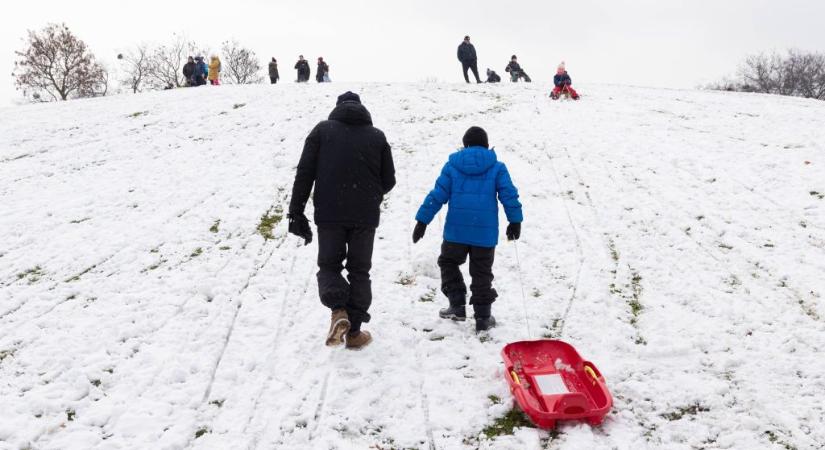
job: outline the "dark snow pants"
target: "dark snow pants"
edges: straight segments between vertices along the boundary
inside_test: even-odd
[[[277,77],[270,77],[271,84],[275,84],[277,83],[278,79]]]
[[[468,69],[472,70],[473,73],[477,82],[477,83],[481,83],[478,72],[477,64],[476,60],[468,63],[462,62],[462,68],[464,77],[466,82],[469,83],[470,81],[468,75]]]
[[[492,270],[496,248],[479,247],[443,241],[438,262],[441,272],[442,291],[450,300],[451,304],[463,304],[468,290],[459,267],[466,262],[468,254],[470,259],[469,270],[472,280],[470,287],[472,293],[470,304],[476,307],[493,304],[497,296],[497,292],[491,287],[494,276]]]
[[[370,322],[368,311],[372,301],[370,274],[375,232],[375,228],[370,228],[340,225],[318,225],[318,263],[319,269],[317,276],[319,294],[322,304],[333,310],[343,308],[347,311],[351,325],[351,331],[358,331],[362,322]],[[342,274],[344,267],[347,271],[346,281]]]

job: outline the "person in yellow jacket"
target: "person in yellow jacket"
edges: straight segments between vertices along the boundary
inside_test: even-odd
[[[210,57],[210,62],[208,66],[208,79],[211,85],[220,85],[219,78],[221,67],[221,63],[219,58],[215,55]]]

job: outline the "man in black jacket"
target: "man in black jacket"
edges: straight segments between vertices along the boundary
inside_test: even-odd
[[[196,63],[194,62],[194,58],[190,56],[187,62],[183,67],[182,72],[185,79],[186,86],[195,86],[194,74],[196,69]]]
[[[318,230],[318,267],[317,280],[321,303],[332,310],[332,318],[325,345],[334,346],[346,342],[346,348],[359,349],[370,343],[372,339],[369,333],[360,329],[362,324],[371,320],[368,311],[372,300],[370,275],[374,237],[379,221],[379,209],[383,198],[395,185],[395,171],[390,147],[383,132],[372,126],[371,115],[361,103],[358,94],[347,92],[338,97],[337,104],[326,121],[319,122],[308,136],[297,168],[289,210],[289,232],[304,238],[307,245],[313,238],[304,210],[314,183],[314,217]],[[341,273],[345,266],[347,270],[347,281]]]
[[[457,56],[462,65],[463,74],[466,82],[470,83],[468,75],[468,69],[471,69],[476,79],[477,83],[481,83],[478,72],[477,63],[477,55],[474,46],[470,42],[470,36],[465,36],[463,42],[458,47]]]
[[[310,77],[310,67],[308,63],[304,58],[303,55],[299,55],[299,60],[295,63],[295,68],[297,71],[297,82],[307,82]]]

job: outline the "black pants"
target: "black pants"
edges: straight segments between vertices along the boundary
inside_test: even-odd
[[[491,287],[494,276],[492,270],[495,253],[495,247],[489,248],[472,246],[444,241],[441,248],[441,253],[438,259],[438,264],[441,271],[442,291],[450,300],[451,304],[463,303],[463,299],[466,299],[467,288],[459,268],[470,256],[469,270],[472,280],[470,287],[472,295],[469,303],[476,307],[493,304],[497,296],[497,292]]]
[[[333,310],[343,308],[347,310],[351,324],[351,331],[358,331],[362,322],[369,322],[370,318],[368,311],[372,299],[370,275],[371,263],[375,233],[375,228],[336,225],[318,225],[318,263],[319,269],[317,276],[319,294],[322,304]],[[344,267],[347,271],[346,281],[342,274]]]
[[[276,84],[278,79],[277,77],[270,77],[271,84]]]
[[[477,63],[478,62],[474,61],[469,63],[462,62],[463,74],[466,82],[469,83],[470,81],[468,75],[468,69],[472,70],[473,73],[477,82],[477,83],[481,83],[478,72]]]

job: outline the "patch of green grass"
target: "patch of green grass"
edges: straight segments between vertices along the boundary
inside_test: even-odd
[[[91,218],[90,217],[86,217],[84,218],[70,221],[70,224],[78,224],[87,221],[91,220]]]
[[[396,284],[401,284],[399,285],[407,286],[411,285],[415,283],[415,276],[411,274],[406,274],[404,273],[400,274],[399,278],[396,282]]]
[[[78,274],[69,278],[64,281],[67,283],[79,281],[81,277],[88,273],[97,267],[97,265],[93,265],[89,267],[88,267]]]
[[[27,278],[29,284],[35,283],[41,279],[45,273],[44,273],[42,268],[39,265],[17,274],[17,279],[20,280]]]
[[[203,249],[201,247],[197,247],[199,248],[196,248],[190,256],[190,257],[194,258],[199,256],[203,253]]]
[[[209,404],[217,406],[219,408],[221,408],[223,405],[225,401],[226,400],[214,400],[210,402],[209,403]]]
[[[283,208],[279,205],[272,208],[262,216],[256,230],[266,240],[274,239],[273,230],[283,219]]]
[[[419,298],[419,302],[433,302],[436,295],[436,289],[432,288],[430,288],[426,293]]]
[[[16,351],[16,349],[8,349],[6,350],[0,350],[0,362],[1,362],[6,358],[12,356],[13,356]]]
[[[75,410],[71,409],[68,409],[66,412],[68,421],[74,421],[76,414]]]
[[[541,292],[538,288],[533,288],[531,292],[531,296],[535,298],[537,298],[541,297],[542,293]]]
[[[483,429],[483,434],[489,439],[499,436],[508,435],[513,435],[514,429],[524,427],[535,428],[535,426],[520,409],[513,408],[502,417],[497,419],[490,425]]]
[[[725,243],[721,243],[717,246],[720,248],[727,250],[732,250],[733,248],[734,247],[730,245]]]
[[[101,380],[97,379],[93,380],[90,380],[90,382],[93,386],[98,387],[101,385]]]
[[[825,193],[821,193],[817,191],[810,191],[810,195],[818,198],[819,199],[825,199]]]
[[[608,239],[608,248],[610,252],[612,260],[617,263],[619,262],[620,256],[613,239]]]
[[[244,103],[238,103],[233,105],[233,109],[238,109],[243,107],[247,105]]]
[[[195,433],[194,437],[197,439],[210,432],[210,430],[206,427],[200,427]]]
[[[797,450],[797,447],[784,441],[779,439],[779,437],[775,431],[768,430],[763,433],[768,436],[768,440],[773,443],[783,446],[787,450]]]
[[[210,232],[214,233],[218,233],[221,220],[219,219],[217,219],[209,229]]]
[[[501,404],[501,398],[495,395],[492,395],[488,396],[488,398],[491,402],[493,405]]]
[[[709,408],[704,406],[699,403],[695,403],[693,404],[676,408],[675,410],[661,415],[661,417],[669,421],[674,421],[683,419],[686,416],[695,416],[702,412],[707,412],[711,410]]]
[[[127,117],[134,118],[141,117],[139,116],[144,116],[149,114],[149,111],[140,111],[128,115]]]
[[[229,246],[223,246],[219,247],[219,250],[226,251],[226,250],[230,250],[232,248]]]

